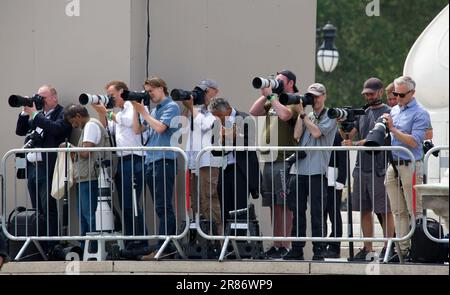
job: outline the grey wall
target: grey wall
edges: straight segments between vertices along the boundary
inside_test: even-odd
[[[167,81],[170,88],[191,88],[203,78],[217,79],[221,87],[221,96],[228,98],[239,110],[247,111],[260,93],[251,87],[251,81],[254,76],[264,76],[285,68],[291,69],[297,74],[299,87],[302,93],[314,79],[316,1],[280,0],[150,0],[151,39],[150,52],[150,74],[157,74]],[[105,83],[114,79],[124,80],[132,89],[140,90],[145,77],[146,43],[146,0],[80,0],[80,16],[68,17],[64,10],[69,1],[53,0],[1,0],[0,7],[0,87],[1,106],[0,153],[2,157],[8,150],[21,146],[23,139],[14,134],[15,126],[19,109],[11,109],[6,102],[10,94],[32,95],[43,83],[50,83],[57,88],[62,106],[77,101],[81,92],[102,93]]]

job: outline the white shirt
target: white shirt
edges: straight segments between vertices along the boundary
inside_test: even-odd
[[[96,146],[100,143],[101,137],[101,130],[99,126],[95,123],[90,121],[89,120],[84,127],[83,138],[82,142],[89,142],[95,144]]]
[[[212,145],[211,139],[212,137],[212,127],[216,119],[214,115],[206,110],[204,106],[202,106],[198,109],[198,113],[194,120],[194,129],[192,132],[190,124],[188,125],[189,131],[187,138],[187,143],[186,150],[188,157],[188,167],[196,173],[196,158],[199,152],[204,148]],[[201,158],[199,163],[199,167],[222,167],[222,158],[212,156],[211,151],[203,154]]]
[[[133,127],[133,121],[134,109],[132,103],[129,101],[125,101],[123,109],[115,114],[115,118],[117,122],[113,121],[108,121],[108,127],[111,133],[111,135],[115,134],[116,143],[117,147],[142,147],[141,140],[141,135],[134,132]],[[132,154],[144,156],[144,151],[133,151],[135,152],[127,151],[118,151],[117,153],[120,157]],[[147,133],[143,133],[143,139],[145,144]]]

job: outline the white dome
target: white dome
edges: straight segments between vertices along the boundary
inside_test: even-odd
[[[448,4],[428,26],[419,37],[411,49],[406,60],[404,68],[404,74],[412,77],[416,82],[416,99],[428,109],[441,109],[449,106],[449,12],[449,8]]]

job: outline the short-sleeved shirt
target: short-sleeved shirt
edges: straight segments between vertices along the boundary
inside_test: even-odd
[[[370,153],[363,151],[358,153],[358,156],[356,160],[355,170],[359,170],[360,164],[361,161],[361,171],[365,173],[371,173],[375,170],[378,176],[384,176],[386,167],[387,159],[384,152],[374,153]],[[361,140],[366,138],[369,133],[369,131],[373,129],[378,118],[379,118],[385,113],[390,113],[391,109],[388,105],[383,104],[380,108],[369,108],[365,110],[365,115],[360,116],[355,122],[355,128],[357,129],[359,137]],[[371,167],[374,166],[374,169]]]
[[[169,97],[165,97],[156,107],[152,109],[150,115],[168,127],[163,133],[159,133],[154,130],[150,128],[149,131],[149,140],[147,144],[148,147],[169,147],[172,135],[180,128],[178,127],[171,127],[171,122],[173,118],[180,115],[180,109],[177,103],[176,103]],[[176,159],[177,155],[175,152],[151,151],[147,151],[145,163],[148,164],[159,160],[166,159]]]
[[[267,101],[264,106],[267,115],[266,115],[263,132],[260,141],[260,146],[273,146],[268,144],[274,142],[276,146],[296,146],[297,144],[294,138],[294,131],[296,120],[298,114],[295,110],[294,106],[292,105],[285,106],[290,109],[292,113],[292,117],[289,121],[284,121],[279,118],[272,105],[270,101]],[[283,157],[289,157],[293,152],[285,152],[281,150],[277,154],[267,158],[272,159],[279,161],[283,161]],[[277,142],[275,142],[269,137],[277,135]]]
[[[335,119],[330,119],[326,114],[328,109],[324,109],[318,117],[312,111],[308,116],[318,127],[321,132],[321,136],[318,138],[314,138],[307,127],[303,123],[303,133],[299,145],[303,147],[311,146],[332,147],[337,129],[337,124]],[[299,159],[296,163],[296,173],[300,175],[326,175],[331,154],[331,150],[327,151],[306,151],[306,157],[303,159]]]
[[[406,144],[399,141],[392,133],[392,146],[401,146],[410,150],[413,154],[415,160],[421,160],[423,156],[423,150],[422,146],[425,136],[426,129],[428,129],[431,124],[430,116],[427,110],[413,98],[406,106],[400,107],[400,104],[393,107],[390,113],[393,120],[393,126],[400,131],[413,136],[417,146],[413,148]],[[410,156],[406,152],[400,151],[394,151],[393,156],[394,160],[400,159],[405,160],[410,160]]]

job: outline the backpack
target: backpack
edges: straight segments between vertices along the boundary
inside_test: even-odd
[[[422,218],[416,219],[416,227],[411,239],[411,245],[410,258],[413,262],[428,263],[443,263],[448,261],[449,249],[448,243],[438,243],[431,240],[427,237],[423,229],[423,222]],[[433,237],[438,238],[443,238],[444,234],[443,227],[439,222],[432,218],[427,217],[427,227],[428,231]]]

